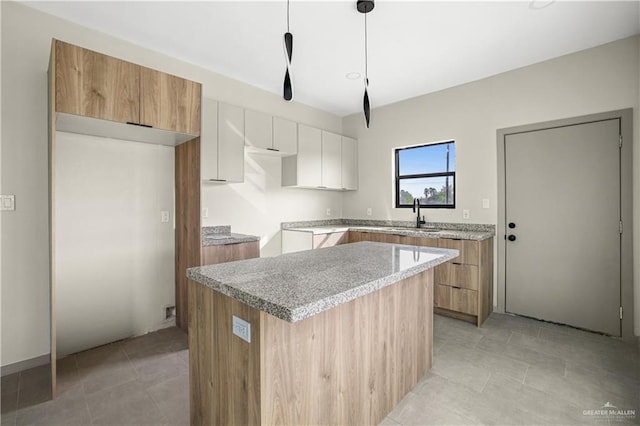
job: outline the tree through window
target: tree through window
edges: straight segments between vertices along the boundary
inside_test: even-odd
[[[455,208],[455,141],[446,142],[395,149],[395,198],[396,208],[412,207],[414,198],[420,199],[420,205],[429,208]]]

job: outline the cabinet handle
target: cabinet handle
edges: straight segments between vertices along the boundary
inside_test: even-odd
[[[131,125],[133,125],[148,128],[153,128],[153,126],[145,124],[138,123],[132,122],[126,122],[126,124]]]
[[[462,263],[458,262],[450,262],[454,265],[462,265]]]
[[[266,148],[267,150],[272,151],[279,152],[279,149],[271,148]]]
[[[325,186],[319,186],[316,188],[323,189],[327,189],[327,187]]]
[[[208,179],[209,181],[216,182],[226,182],[226,179]]]

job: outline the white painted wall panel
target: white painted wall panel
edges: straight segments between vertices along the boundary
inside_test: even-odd
[[[163,307],[174,304],[174,228],[173,223],[174,201],[174,149],[170,147],[58,132],[56,156],[56,294],[57,347],[59,357],[131,336],[138,335],[170,325],[163,321]],[[170,211],[169,223],[161,223],[161,211]]]

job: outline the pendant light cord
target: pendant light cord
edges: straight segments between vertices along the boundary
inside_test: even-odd
[[[289,0],[287,0],[287,32],[290,32],[289,13]]]
[[[368,86],[368,41],[367,20],[367,15],[365,12],[364,17],[365,23],[364,27],[365,31],[365,47],[364,51],[365,57],[365,81]]]

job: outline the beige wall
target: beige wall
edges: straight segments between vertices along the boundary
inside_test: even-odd
[[[21,4],[2,1],[0,5],[2,12],[1,32],[2,54],[2,133],[1,193],[16,195],[16,212],[2,212],[1,244],[2,248],[2,312],[1,323],[2,347],[1,362],[3,366],[50,353],[49,330],[47,158],[47,72],[51,38],[55,38],[203,83],[204,96],[267,112],[293,120],[340,133],[342,129],[342,118],[296,103],[286,103],[278,96],[163,55],[34,10]],[[342,196],[338,193],[304,190],[287,190],[277,187],[279,168],[273,159],[248,159],[247,173],[251,180],[244,184],[205,188],[203,207],[209,207],[209,217],[204,224],[229,224],[235,232],[254,233],[266,237],[262,242],[266,254],[275,254],[279,249],[279,222],[293,218],[302,220],[323,218],[327,207],[331,207],[334,217],[342,214]]]
[[[640,163],[640,147],[638,143],[639,69],[639,38],[634,37],[498,75],[485,79],[372,110],[372,124],[369,130],[364,129],[361,114],[346,117],[343,124],[344,134],[359,138],[359,160],[360,188],[357,192],[344,194],[344,213],[346,217],[365,218],[367,207],[373,207],[373,218],[410,220],[414,217],[410,210],[392,208],[393,179],[392,152],[394,147],[452,139],[456,140],[457,170],[457,209],[423,210],[428,221],[464,222],[461,209],[470,209],[470,222],[497,224],[497,153],[496,130],[503,128],[632,107],[636,109],[634,127],[634,143],[635,291],[635,332],[640,334],[640,188],[638,170]],[[482,198],[488,198],[491,204],[489,209],[482,209]],[[370,92],[371,99],[375,104],[375,92]]]

